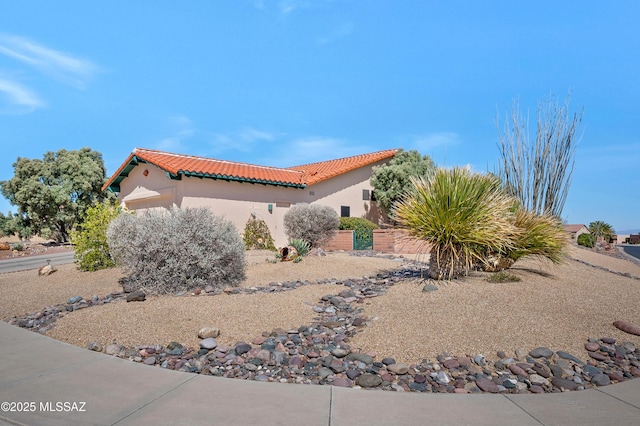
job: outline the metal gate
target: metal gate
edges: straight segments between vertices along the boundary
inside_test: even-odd
[[[373,250],[373,230],[353,230],[353,250]]]

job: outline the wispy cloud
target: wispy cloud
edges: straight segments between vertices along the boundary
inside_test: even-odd
[[[355,144],[343,139],[331,137],[317,136],[319,137],[308,137],[298,138],[281,144],[271,151],[271,155],[263,159],[265,164],[281,167],[288,167],[339,158],[369,152],[376,149],[369,147]]]
[[[159,140],[155,145],[155,149],[180,153],[188,151],[185,144],[196,132],[195,126],[192,120],[183,115],[175,115],[168,118],[168,122],[167,122],[171,135]]]
[[[311,2],[303,0],[282,0],[279,4],[280,11],[284,14],[288,14],[292,12],[297,9],[309,7]]]
[[[321,45],[331,44],[350,35],[354,32],[355,25],[350,22],[346,22],[339,25],[332,29],[324,35],[321,36],[316,39],[317,43]]]
[[[24,63],[37,69],[41,72],[65,83],[81,89],[85,88],[88,81],[99,71],[99,67],[89,60],[78,58],[66,53],[49,48],[23,37],[5,34],[0,34],[0,53]]]
[[[253,150],[258,143],[271,142],[277,138],[276,134],[269,132],[255,129],[251,127],[245,127],[236,132],[224,134],[215,134],[211,145],[217,156],[226,151],[234,151],[249,152]]]
[[[282,132],[271,132],[259,130],[250,127],[246,127],[236,132],[215,135],[211,144],[211,154],[217,157],[236,160],[250,163],[278,167],[288,167],[354,155],[377,150],[368,146],[359,145],[345,139],[323,136],[291,137]]]
[[[32,91],[28,87],[24,86],[17,82],[0,78],[0,94],[2,94],[6,101],[7,107],[0,110],[0,112],[11,113],[27,113],[42,107],[46,104]]]
[[[428,155],[430,151],[444,147],[459,145],[460,141],[458,134],[451,132],[436,132],[430,134],[415,136],[413,139],[412,144],[413,148],[423,153]]]

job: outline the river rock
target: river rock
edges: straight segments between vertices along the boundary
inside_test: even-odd
[[[429,292],[437,291],[438,289],[439,288],[435,285],[431,284],[426,284],[421,291],[426,293]]]
[[[105,353],[108,355],[116,355],[120,353],[122,349],[123,348],[119,345],[115,344],[110,344],[105,347]]]
[[[635,335],[640,336],[640,327],[634,325],[626,321],[618,320],[613,323],[614,326],[619,329],[627,333]]]
[[[101,344],[97,342],[90,342],[89,344],[88,342],[87,348],[90,350],[98,352],[101,352],[103,348]]]
[[[132,302],[137,301],[142,302],[140,301],[145,301],[146,297],[145,293],[141,290],[137,290],[132,292],[127,295],[126,300],[128,302]]]
[[[560,358],[570,360],[581,365],[582,365],[586,364],[583,361],[569,353],[564,351],[557,351],[556,353]]]
[[[529,377],[528,373],[526,373],[526,371],[517,365],[515,364],[510,364],[508,367],[509,369],[513,374],[527,378]]]
[[[549,381],[545,378],[537,374],[531,374],[529,378],[530,382],[534,385],[542,386],[550,384],[549,383]]]
[[[243,342],[238,342],[233,348],[236,354],[237,355],[241,355],[247,353],[250,349],[251,351],[251,345],[247,343]]]
[[[593,352],[599,350],[600,346],[600,344],[596,342],[586,342],[584,346],[587,351],[589,352]]]
[[[82,297],[80,296],[72,296],[74,297],[70,297],[67,301],[68,304],[74,304],[82,300]]]
[[[373,359],[374,358],[369,355],[361,353],[351,353],[345,357],[347,360],[358,361],[368,365],[373,363]]]
[[[220,331],[218,328],[206,326],[206,327],[201,328],[198,333],[198,337],[201,339],[212,338],[216,338],[220,335]]]
[[[552,357],[554,352],[548,348],[544,347],[539,347],[534,349],[529,352],[529,355],[534,358],[548,358]]]
[[[485,392],[496,393],[500,392],[498,387],[493,381],[487,378],[483,377],[475,381],[478,388]]]
[[[379,386],[382,382],[382,378],[377,375],[367,373],[357,377],[356,384],[365,388],[373,388]]]
[[[213,337],[209,337],[204,339],[199,342],[200,348],[205,349],[210,351],[211,350],[216,348],[217,346],[217,342]]]
[[[560,378],[558,377],[554,377],[551,381],[552,384],[559,389],[564,390],[577,390],[579,386],[579,384],[571,380]]]
[[[351,387],[352,383],[350,379],[339,377],[337,377],[333,380],[332,385],[340,387]]]
[[[597,386],[605,386],[610,384],[611,383],[610,378],[608,375],[604,374],[598,374],[594,376],[593,376],[591,380],[591,383]]]
[[[400,363],[397,363],[386,366],[387,370],[394,373],[399,375],[403,375],[407,373],[409,370],[409,366],[405,364]]]

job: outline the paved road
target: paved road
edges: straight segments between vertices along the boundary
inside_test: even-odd
[[[639,259],[640,259],[640,246],[636,245],[624,245],[626,246],[621,246],[621,247],[625,252],[626,253]]]
[[[26,270],[37,269],[47,264],[48,259],[52,265],[57,265],[73,263],[74,259],[74,254],[71,250],[70,252],[46,254],[42,255],[28,256],[23,257],[0,260],[0,273],[14,272]]]

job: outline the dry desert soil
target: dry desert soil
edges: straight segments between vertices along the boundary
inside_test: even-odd
[[[460,280],[437,283],[438,291],[422,292],[425,282],[421,279],[408,279],[390,288],[386,295],[365,299],[363,315],[370,321],[350,342],[350,347],[377,354],[378,358],[393,356],[400,362],[413,363],[445,353],[455,356],[483,354],[492,359],[498,350],[512,355],[517,348],[528,350],[541,346],[585,357],[584,343],[591,337],[610,337],[640,345],[640,337],[624,333],[612,325],[617,319],[640,325],[640,280],[590,266],[586,262],[602,265],[615,261],[614,269],[640,277],[640,265],[573,248],[571,255],[563,265],[556,266],[537,260],[519,261],[509,272],[520,278],[520,282],[490,283],[485,273],[474,273]],[[131,346],[141,344],[166,344],[173,340],[196,348],[198,340],[197,333],[203,326],[212,326],[221,330],[218,341],[226,345],[233,345],[277,328],[288,329],[311,323],[316,315],[311,308],[323,295],[339,293],[345,286],[330,284],[311,284],[287,292],[205,296],[149,296],[145,302],[128,303],[121,301],[68,313],[48,332],[48,336],[83,347],[93,341],[103,344],[116,343]],[[71,296],[79,295],[88,298],[122,290],[117,280],[123,275],[118,268],[90,273],[77,271],[74,265],[63,265],[51,276],[40,277],[33,271],[0,274],[0,317],[6,320],[64,302]],[[266,252],[247,252],[247,278],[240,286],[267,286],[273,282],[355,278],[403,268],[412,259],[400,258],[354,256],[348,253],[330,253],[326,256],[307,257],[300,263],[272,263],[273,254]]]

